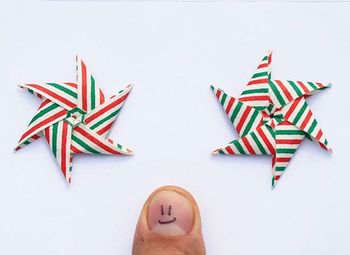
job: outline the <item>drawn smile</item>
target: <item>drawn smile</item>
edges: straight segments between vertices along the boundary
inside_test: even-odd
[[[163,221],[159,220],[158,222],[161,224],[168,224],[172,223],[176,221],[176,217],[175,217],[171,220],[167,221]]]

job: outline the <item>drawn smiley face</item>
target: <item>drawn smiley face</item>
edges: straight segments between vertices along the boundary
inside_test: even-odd
[[[192,206],[187,198],[186,198],[179,193],[174,191],[161,191],[153,196],[149,203],[147,213],[148,217],[147,218],[149,229],[153,232],[162,234],[173,235],[182,235],[189,232],[192,228],[193,224],[193,211]]]
[[[159,222],[157,223],[164,224],[168,224],[172,223],[176,221],[176,217],[173,217],[172,214],[172,206],[170,205],[168,205],[167,211],[165,211],[163,203],[160,207],[161,215],[161,219],[157,221]]]

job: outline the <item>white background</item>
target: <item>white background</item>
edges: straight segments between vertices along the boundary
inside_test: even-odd
[[[349,122],[350,3],[231,3],[71,2],[27,2],[2,3],[0,11],[0,79],[1,83],[0,170],[0,254],[9,255],[29,254],[42,255],[93,255],[130,254],[134,229],[141,207],[151,191],[162,185],[171,184],[185,187],[195,196],[201,210],[208,255],[305,254],[349,255],[350,225],[350,211]],[[276,189],[271,191],[271,157],[238,157],[212,156],[211,151],[238,136],[209,88],[212,83],[237,97],[267,49],[274,50],[272,73],[274,78],[332,82],[334,86],[308,100],[335,153],[330,155],[308,140],[303,143]],[[12,150],[38,106],[39,100],[15,86],[22,82],[75,81],[75,53],[82,57],[108,96],[132,82],[135,86],[109,136],[137,152],[134,157],[92,156],[76,156],[74,160],[72,185],[68,187],[46,143],[41,139],[15,154]]]

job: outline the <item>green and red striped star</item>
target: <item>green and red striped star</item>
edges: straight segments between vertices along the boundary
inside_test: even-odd
[[[68,183],[71,182],[72,163],[73,155],[79,153],[100,154],[131,155],[132,151],[108,138],[107,135],[110,130],[112,125],[125,102],[132,88],[131,84],[117,94],[107,99],[102,91],[97,85],[93,76],[91,75],[83,61],[77,55],[76,60],[77,79],[76,82],[57,83],[29,84],[20,85],[20,87],[39,97],[42,101],[35,116],[33,117],[24,133],[21,137],[16,147],[16,151],[36,140],[43,136],[48,143]]]
[[[235,140],[220,148],[214,151],[215,154],[241,154],[260,155],[265,154],[272,155],[272,166],[273,170],[272,187],[274,188],[281,177],[302,140],[306,137],[320,145],[324,149],[331,152],[328,142],[324,135],[307,102],[306,99],[316,93],[331,86],[319,82],[285,81],[271,79],[271,73],[270,69],[271,59],[271,51],[262,60],[257,69],[241,94],[238,98],[231,97],[221,90],[213,87],[211,87],[217,98],[240,136],[240,139]]]

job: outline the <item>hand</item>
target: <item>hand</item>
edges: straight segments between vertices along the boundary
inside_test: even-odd
[[[182,188],[171,186],[165,186],[154,191],[149,197],[145,203],[140,215],[136,228],[133,245],[132,255],[205,255],[205,248],[202,236],[200,215],[198,207],[194,199],[191,194]]]

